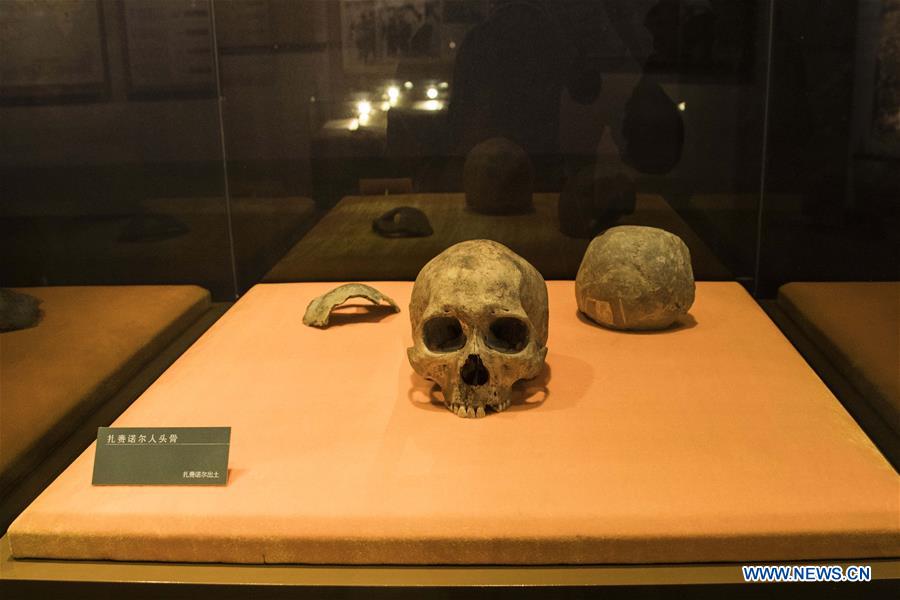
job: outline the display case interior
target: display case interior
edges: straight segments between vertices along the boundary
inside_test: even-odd
[[[0,525],[12,550],[3,565],[25,558],[253,563],[590,565],[900,558],[900,377],[900,4],[894,0],[827,3],[720,0],[11,0],[0,3]],[[232,469],[224,488],[102,488],[89,485],[97,426],[232,426]],[[215,534],[196,524],[202,514],[216,521]],[[150,549],[153,536],[179,543]]]

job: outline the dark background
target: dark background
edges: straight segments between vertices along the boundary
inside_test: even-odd
[[[357,193],[360,177],[408,177],[416,191],[462,191],[458,163],[474,140],[496,130],[517,139],[531,154],[540,191],[560,191],[577,166],[598,159],[617,169],[616,157],[597,150],[606,130],[634,177],[637,192],[660,193],[738,279],[758,297],[770,297],[787,281],[897,279],[900,124],[897,117],[900,3],[893,1],[570,0],[561,2],[464,0],[412,3],[420,35],[391,60],[360,65],[346,59],[356,43],[342,18],[342,2],[319,0],[170,0],[165,14],[150,13],[140,0],[60,2],[57,15],[15,14],[11,3],[0,6],[0,34],[9,60],[0,80],[0,253],[0,284],[7,286],[116,283],[199,283],[224,300],[249,289],[343,195]],[[448,81],[447,110],[426,123],[389,122],[386,139],[361,135],[326,140],[321,132],[328,121],[352,117],[354,99],[391,81]],[[663,91],[663,114],[682,104],[683,140],[678,143],[661,120],[638,136],[627,122],[649,122],[631,100],[651,87]],[[484,115],[484,98],[506,94],[521,100],[512,112]],[[310,199],[314,208],[302,214],[281,202],[271,215],[258,207],[276,206],[274,199]],[[151,243],[178,239],[179,252],[165,257]],[[67,10],[97,16],[95,26],[67,20]],[[373,10],[403,9],[404,2],[372,2]],[[81,69],[82,77],[73,83],[64,73]],[[158,202],[178,210],[147,211]],[[395,134],[405,124],[414,134]]]

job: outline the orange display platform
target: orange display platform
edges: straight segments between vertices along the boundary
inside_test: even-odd
[[[542,377],[521,386],[519,400],[507,411],[480,419],[460,419],[437,404],[430,384],[412,373],[404,353],[411,340],[408,315],[345,309],[325,331],[301,325],[306,303],[335,284],[268,284],[255,286],[116,421],[117,426],[232,426],[230,483],[224,487],[91,487],[92,446],[13,523],[8,536],[14,557],[245,563],[418,564],[570,564],[770,561],[900,555],[900,478],[764,313],[737,283],[700,283],[688,323],[663,333],[633,334],[601,329],[577,316],[572,282],[549,282],[551,312],[548,365]],[[406,308],[412,283],[385,282],[374,285]]]

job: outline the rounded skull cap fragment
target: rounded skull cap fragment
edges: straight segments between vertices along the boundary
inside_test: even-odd
[[[623,330],[656,330],[666,328],[688,312],[694,300],[695,288],[689,250],[679,237],[662,229],[640,226],[618,226],[608,230],[590,243],[577,273],[575,291],[579,310],[597,323],[611,328]]]

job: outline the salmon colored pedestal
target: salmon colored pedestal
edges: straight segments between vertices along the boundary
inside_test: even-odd
[[[430,384],[412,373],[404,352],[411,343],[407,307],[412,283],[391,282],[374,284],[405,308],[402,314],[343,309],[326,331],[302,326],[306,304],[335,283],[269,284],[255,286],[116,421],[117,426],[232,426],[230,483],[224,487],[91,487],[92,446],[13,523],[8,536],[14,557],[225,563],[554,564],[746,562],[900,556],[900,478],[745,290],[735,283],[700,283],[690,320],[680,328],[650,335],[602,330],[577,316],[572,282],[549,282],[551,314],[548,365],[542,376],[521,386],[518,401],[507,411],[480,419],[460,419],[439,405]]]

